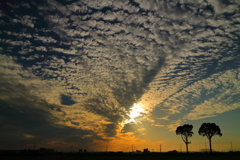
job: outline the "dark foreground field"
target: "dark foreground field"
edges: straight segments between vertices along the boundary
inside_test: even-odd
[[[220,153],[218,154],[211,154],[213,155],[207,154],[188,154],[190,155],[184,154],[132,154],[134,155],[128,154],[77,154],[65,154],[45,155],[1,155],[0,158],[2,160],[216,160],[238,160],[240,159],[240,155],[239,153],[235,154],[224,153]]]

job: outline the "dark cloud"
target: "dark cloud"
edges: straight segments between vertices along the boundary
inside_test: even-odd
[[[116,82],[119,83],[119,84],[117,88],[112,88],[114,96],[121,106],[125,108],[128,111],[130,107],[132,107],[134,103],[138,101],[145,92],[147,92],[149,84],[152,82],[155,77],[161,70],[165,63],[165,59],[166,58],[162,57],[157,61],[157,64],[150,69],[149,70],[145,69],[145,70],[143,73],[142,77],[138,77],[138,79],[135,79],[130,82],[131,83],[124,82],[124,76],[122,82]]]
[[[91,135],[93,138],[100,139],[95,133],[91,131],[83,130],[56,124],[57,121],[62,121],[56,115],[56,114],[63,118],[67,114],[61,110],[60,107],[53,104],[50,104],[30,92],[34,89],[26,86],[24,84],[18,83],[13,80],[9,82],[2,78],[0,81],[1,88],[0,97],[2,97],[0,100],[0,127],[3,132],[0,133],[2,139],[0,143],[0,148],[3,149],[10,148],[8,149],[16,148],[14,149],[33,147],[34,144],[41,145],[46,147],[52,142],[57,141],[67,143],[71,143],[75,145],[82,145],[86,147],[93,141],[90,139],[82,138],[82,136],[87,135]],[[77,126],[81,125],[77,122],[70,120],[72,124]],[[3,98],[7,96],[7,99]],[[30,135],[29,137],[24,135]],[[64,149],[64,147],[60,149]]]
[[[61,103],[63,105],[72,105],[76,103],[73,99],[72,101],[72,98],[69,96],[65,95],[61,94],[63,95],[60,95]]]
[[[100,95],[96,97],[98,98],[90,99],[84,103],[84,107],[91,112],[96,113],[94,114],[100,115],[107,118],[107,121],[112,124],[107,124],[105,125],[106,129],[103,131],[109,136],[114,136],[116,133],[116,129],[117,129],[120,122],[122,122],[123,119],[126,114],[122,109],[122,108],[116,105],[119,105],[115,103],[106,97],[104,97],[101,95]]]
[[[77,122],[70,122],[73,124],[77,126],[79,126],[79,123]]]
[[[130,123],[126,124],[122,130],[123,133],[130,132],[134,132],[138,130],[139,128],[137,124],[133,123]]]

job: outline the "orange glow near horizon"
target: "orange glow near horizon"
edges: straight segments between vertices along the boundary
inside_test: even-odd
[[[117,152],[116,151],[130,152],[138,150],[143,151],[143,149],[148,148],[150,152],[160,152],[167,152],[172,150],[176,150],[179,152],[186,152],[186,148],[185,143],[183,143],[179,138],[179,141],[177,142],[153,141],[155,142],[142,139],[138,138],[133,135],[130,134],[132,133],[126,133],[128,134],[123,134],[109,141],[95,140],[93,145],[89,148],[92,151],[98,151],[102,152],[111,151]],[[200,152],[205,149],[209,149],[209,144],[208,142],[204,143],[205,141],[201,142],[203,143],[193,143],[189,145],[189,151],[192,152]],[[231,144],[229,143],[220,143],[216,141],[212,143],[213,149],[215,151],[223,152],[227,152],[231,150]],[[240,143],[235,142],[234,144],[233,142],[233,149],[234,151],[238,151],[240,147]]]
[[[159,150],[159,145],[164,142],[162,141],[157,141],[153,142],[142,139],[136,137],[133,132],[129,132],[125,133],[117,133],[117,135],[113,138],[108,141],[98,140],[94,140],[94,145],[91,146],[91,150],[102,151],[116,151],[131,152],[133,149],[133,151],[140,150],[142,151],[145,147],[146,148],[152,149],[153,147]],[[105,138],[108,139],[110,138]]]

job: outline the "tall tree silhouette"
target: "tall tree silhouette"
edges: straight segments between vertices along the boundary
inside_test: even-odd
[[[208,138],[210,147],[210,151],[212,154],[212,149],[211,138],[215,135],[223,136],[222,135],[221,131],[219,127],[220,126],[218,126],[214,123],[203,123],[199,129],[198,133],[200,134],[198,135],[206,136]]]
[[[189,140],[187,139],[193,135],[192,128],[193,130],[193,126],[188,124],[185,124],[182,126],[177,127],[176,132],[177,135],[181,135],[182,140],[183,140],[186,145],[186,150],[188,154],[188,144],[192,143],[188,141]]]

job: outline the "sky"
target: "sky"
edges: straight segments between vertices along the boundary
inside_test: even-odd
[[[213,136],[212,141],[214,150],[219,151],[240,150],[240,47],[240,0],[44,0],[40,1],[20,0],[0,1],[0,149],[16,149],[44,147],[66,152],[84,149],[91,151],[123,151],[142,150],[147,147],[150,151],[160,151],[160,144],[163,152],[171,150],[185,151],[185,145],[179,135],[175,132],[177,127],[186,124],[192,124],[194,133],[190,140],[189,151],[198,151],[209,148],[208,139],[199,135],[198,130],[202,123],[215,123],[221,128],[222,136]]]

